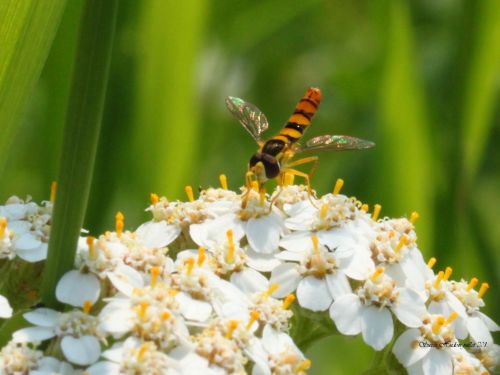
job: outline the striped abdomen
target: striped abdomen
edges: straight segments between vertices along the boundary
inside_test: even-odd
[[[280,133],[267,141],[264,146],[262,152],[276,156],[280,152],[286,147],[284,146],[297,142],[302,136],[309,125],[321,101],[321,91],[317,88],[309,88],[305,94],[301,99],[296,106],[293,114],[289,118],[285,126],[281,129]]]

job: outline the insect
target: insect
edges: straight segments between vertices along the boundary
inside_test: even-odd
[[[311,156],[292,161],[295,155],[304,152],[331,150],[335,151],[357,149],[366,149],[374,146],[373,142],[345,135],[323,135],[312,138],[302,146],[299,142],[310,125],[313,117],[316,112],[321,100],[321,91],[317,88],[310,87],[297,104],[293,113],[279,133],[266,141],[262,140],[262,134],[267,130],[269,125],[266,116],[254,105],[236,97],[226,97],[226,104],[228,109],[251,135],[259,146],[258,151],[250,158],[247,175],[247,186],[250,186],[253,176],[258,183],[260,191],[268,179],[278,179],[278,184],[283,185],[285,176],[288,174],[305,178],[309,193],[311,193],[310,180],[317,166],[319,160],[318,156]],[[307,173],[294,169],[296,166],[312,163],[311,170]]]

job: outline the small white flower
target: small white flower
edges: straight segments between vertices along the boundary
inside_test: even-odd
[[[391,314],[391,310],[403,324],[409,327],[417,327],[421,325],[421,320],[426,313],[425,305],[419,294],[411,289],[397,286],[394,280],[384,274],[383,268],[377,268],[373,275],[366,279],[363,285],[359,287],[352,293],[347,293],[335,300],[330,309],[330,316],[341,333],[347,335],[356,335],[362,333],[364,341],[376,350],[381,350],[391,341],[394,331],[393,321]]]
[[[307,370],[311,364],[310,360],[306,359],[302,352],[299,350],[291,338],[285,333],[275,330],[269,326],[265,326],[262,335],[262,339],[254,344],[251,350],[251,357],[255,363],[252,373],[252,375],[290,374],[296,374],[305,375]]]
[[[29,347],[27,344],[11,341],[0,350],[0,374],[27,374],[36,369],[40,365],[40,361],[43,356],[43,352]]]
[[[93,274],[88,273],[84,274],[75,270],[67,272],[59,281],[56,287],[56,297],[59,301],[74,307],[83,307],[86,301],[90,301],[92,305],[98,300],[100,293],[100,284],[98,278]]]
[[[465,352],[463,348],[455,347],[449,344],[457,343],[456,338],[450,324],[457,316],[455,312],[447,319],[440,315],[429,315],[423,319],[421,326],[417,328],[412,328],[404,332],[396,341],[392,350],[399,362],[408,369],[409,373],[421,373],[425,375],[438,374],[453,374],[453,357],[457,355],[457,352]]]
[[[36,326],[21,329],[13,333],[13,342],[24,343],[28,342],[37,343],[55,337],[61,338],[61,349],[67,360],[78,365],[89,365],[95,362],[100,356],[101,350],[99,341],[104,339],[98,327],[98,318],[78,310],[76,310],[66,313],[62,313],[46,308],[40,308],[23,314],[24,318]],[[87,313],[90,308],[90,304],[86,305]]]

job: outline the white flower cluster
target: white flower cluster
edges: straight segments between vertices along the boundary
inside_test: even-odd
[[[342,180],[338,181],[333,192],[318,198],[310,196],[306,187],[294,185],[281,186],[270,196],[254,187],[243,188],[241,194],[228,190],[225,177],[221,176],[221,188],[204,189],[196,200],[190,187],[186,188],[188,202],[171,202],[152,193],[149,210],[154,218],[132,232],[124,230],[124,216],[118,212],[115,231],[81,239],[77,250],[76,267],[61,278],[56,291],[57,299],[73,308],[62,313],[46,308],[37,308],[23,315],[32,326],[16,331],[11,341],[0,353],[0,374],[26,373],[37,374],[250,374],[257,375],[305,374],[311,364],[292,339],[294,319],[307,319],[308,314],[323,315],[332,321],[338,332],[345,335],[362,335],[365,342],[377,351],[388,349],[411,374],[487,374],[498,369],[500,347],[493,343],[491,332],[500,330],[498,325],[480,311],[488,284],[483,283],[477,292],[478,279],[451,281],[451,267],[436,273],[432,269],[436,259],[425,262],[417,246],[414,225],[419,216],[415,213],[408,219],[379,219],[380,206],[376,204],[370,215],[367,205],[341,194]],[[45,351],[37,350],[39,342],[51,340]],[[6,303],[0,299],[0,315]]]
[[[45,259],[47,255],[49,233],[51,224],[52,204],[50,201],[44,201],[41,206],[31,201],[30,196],[25,201],[15,196],[8,199],[5,205],[0,205],[0,260],[5,259],[11,260],[18,257],[27,262],[37,262]]]

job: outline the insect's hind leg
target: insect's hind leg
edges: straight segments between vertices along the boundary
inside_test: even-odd
[[[311,157],[302,158],[292,162],[291,163],[286,165],[286,168],[293,167],[309,163],[313,163],[313,164],[310,170],[307,174],[311,179],[318,165],[319,161],[319,157],[315,156],[311,156]]]
[[[283,172],[292,174],[293,175],[304,178],[306,182],[308,192],[308,196],[309,200],[313,206],[317,208],[313,201],[312,200],[312,191],[310,181],[310,175],[306,173],[291,168],[287,168],[283,170]]]

